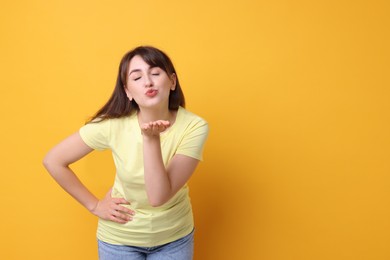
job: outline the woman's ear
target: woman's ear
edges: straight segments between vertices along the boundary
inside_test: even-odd
[[[129,90],[128,91],[128,87],[127,89],[125,85],[124,88],[124,89],[129,100],[132,101],[133,99],[133,98]]]
[[[170,76],[172,84],[171,89],[173,91],[176,89],[177,77],[175,73],[172,73],[171,78]]]

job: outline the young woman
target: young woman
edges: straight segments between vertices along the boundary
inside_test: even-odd
[[[203,147],[208,134],[208,125],[202,118],[186,110],[184,98],[174,66],[168,56],[162,51],[150,46],[140,46],[125,54],[120,63],[116,86],[110,99],[96,114],[92,119],[77,132],[67,138],[49,151],[44,160],[44,166],[60,186],[93,214],[99,217],[97,234],[100,259],[171,259],[182,260],[192,259],[193,251],[193,232],[194,228],[192,212],[188,191],[187,183],[202,158]],[[103,199],[99,200],[83,185],[68,166],[94,150],[111,149],[116,167],[116,177],[112,188]]]

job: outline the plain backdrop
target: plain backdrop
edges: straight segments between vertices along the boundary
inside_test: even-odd
[[[388,1],[334,0],[306,1],[302,0],[178,1],[123,1],[80,1],[16,0],[2,1],[0,10],[1,164],[0,199],[0,259],[98,259],[95,234],[97,219],[59,188],[42,167],[42,160],[47,151],[61,140],[79,129],[92,114],[106,102],[114,87],[119,61],[124,53],[139,45],[152,45],[162,49],[173,59],[187,100],[187,109],[206,119],[210,125],[210,134],[202,162],[190,182],[196,225],[195,260],[255,259],[274,260],[390,260],[390,101],[389,45],[390,6]],[[84,183],[99,197],[103,197],[112,183],[115,172],[109,152],[95,152],[72,166]]]

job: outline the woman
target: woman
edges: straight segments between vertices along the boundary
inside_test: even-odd
[[[115,89],[110,99],[85,126],[53,148],[45,157],[44,164],[47,170],[63,189],[71,195],[93,214],[99,217],[97,234],[100,259],[192,259],[193,251],[193,232],[194,228],[192,211],[186,184],[202,158],[203,147],[208,134],[208,125],[203,119],[186,110],[184,98],[176,72],[171,61],[167,55],[154,47],[140,46],[127,53],[121,60]],[[116,168],[116,177],[112,188],[103,199],[99,200],[83,185],[69,167],[70,164],[82,158],[92,151],[111,148]]]

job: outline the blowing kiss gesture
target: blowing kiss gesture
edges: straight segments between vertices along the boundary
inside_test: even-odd
[[[147,123],[146,123],[141,126],[141,131],[143,135],[150,136],[158,136],[168,128],[170,127],[170,122],[168,121],[162,120],[159,120]]]

